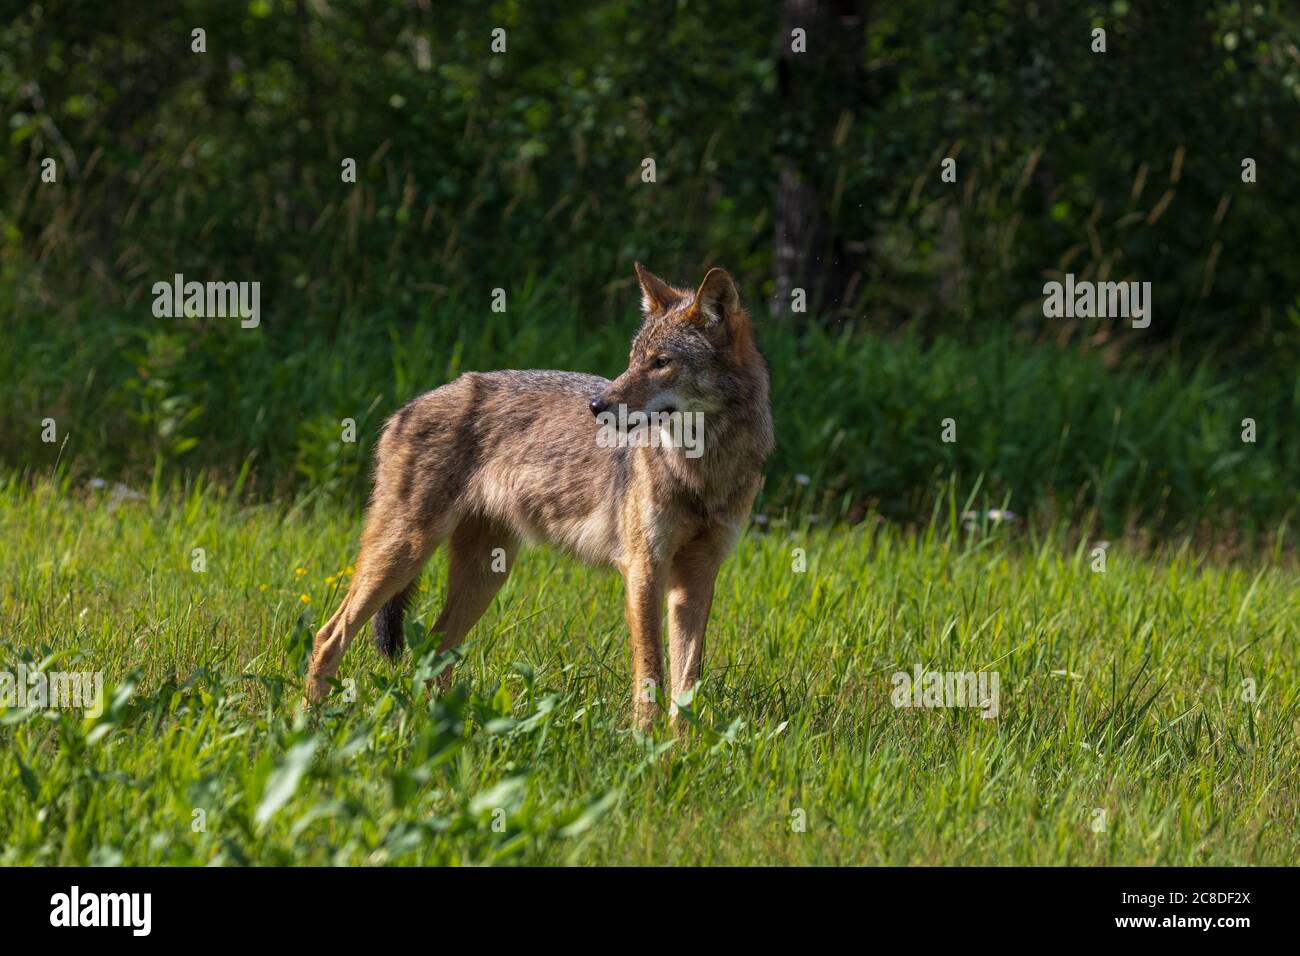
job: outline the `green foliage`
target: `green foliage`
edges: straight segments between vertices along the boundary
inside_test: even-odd
[[[1300,403],[1300,176],[1300,66],[1294,54],[1297,8],[1284,2],[1008,3],[870,4],[856,45],[840,25],[815,29],[793,88],[781,82],[779,5],[602,2],[582,5],[190,2],[130,11],[70,0],[31,6],[0,28],[0,97],[10,121],[0,160],[0,461],[37,472],[62,462],[83,477],[220,473],[259,493],[310,487],[359,501],[376,426],[399,401],[465,370],[528,365],[618,373],[630,327],[634,257],[685,283],[716,261],[738,274],[773,366],[780,445],[764,507],[779,511],[796,501],[836,515],[874,504],[891,517],[923,518],[948,482],[1024,509],[1093,511],[1105,522],[1276,524],[1295,509],[1298,448],[1284,434]],[[848,302],[820,304],[793,329],[768,323],[776,181],[794,163],[830,228],[821,259],[854,272]],[[1152,328],[1042,318],[1042,283],[1062,273],[1153,282]],[[179,272],[194,280],[260,281],[264,323],[254,331],[230,321],[154,318],[151,287]],[[68,447],[39,445],[37,423],[50,414],[67,425]],[[1237,441],[1243,417],[1259,422],[1259,445]],[[493,288],[508,292],[508,317],[487,310]],[[958,421],[958,444],[937,442],[943,418]],[[940,182],[939,161],[957,157],[958,183]],[[59,160],[59,182],[39,182],[44,157]],[[1259,182],[1241,183],[1240,161],[1257,160]],[[1092,27],[1107,29],[1107,53],[1090,51]],[[507,53],[490,52],[493,28],[507,30]],[[656,158],[658,181],[641,182],[642,158]],[[358,442],[341,442],[341,419],[357,421]],[[207,53],[190,52],[194,27],[206,29]],[[357,160],[358,182],[341,182],[343,158]]]
[[[788,321],[759,318],[758,334],[771,368],[778,445],[758,508],[773,515],[789,510],[830,520],[861,517],[869,507],[895,520],[923,520],[948,492],[1021,512],[1091,516],[1113,533],[1135,522],[1159,528],[1218,526],[1235,535],[1271,530],[1297,510],[1300,448],[1281,423],[1300,419],[1300,386],[1263,375],[1227,381],[1205,364],[1171,358],[1156,366],[1107,366],[1100,355],[1034,347],[1002,333],[967,345],[945,338],[926,343],[915,335],[865,336],[848,327],[794,329]],[[144,330],[132,316],[105,309],[94,326],[70,328],[22,313],[0,335],[0,377],[5,381],[0,462],[40,475],[56,466],[79,480],[108,475],[141,485],[160,474],[213,473],[261,495],[287,495],[307,490],[359,506],[367,494],[373,445],[382,421],[399,403],[468,369],[558,367],[615,375],[622,370],[635,318],[629,311],[592,330],[540,284],[504,313],[493,313],[486,298],[424,305],[408,329],[394,310],[346,320],[330,338],[271,313],[259,329],[240,330],[237,320],[149,320]],[[60,422],[59,442],[42,444],[39,422],[48,415]],[[1257,441],[1242,442],[1242,420],[1257,421]],[[344,419],[355,420],[355,443],[342,441]],[[956,442],[942,441],[943,421],[955,422]],[[60,364],[31,357],[66,355]]]
[[[1045,272],[1138,277],[1155,285],[1159,309],[1151,335],[1123,337],[1123,349],[1215,341],[1256,359],[1293,333],[1282,314],[1298,293],[1300,207],[1300,68],[1293,51],[1300,13],[1283,0],[1242,5],[1228,0],[1017,4],[1002,0],[869,4],[859,44],[843,43],[844,26],[815,28],[793,90],[778,83],[779,5],[653,1],[567,5],[358,3],[322,6],[269,0],[245,6],[197,1],[129,12],[81,1],[34,5],[0,31],[0,98],[11,115],[7,147],[0,153],[0,193],[8,270],[56,301],[87,285],[102,300],[144,309],[149,283],[172,273],[259,280],[276,307],[328,333],[345,306],[399,308],[409,316],[430,295],[519,285],[541,275],[594,321],[630,284],[630,260],[642,256],[664,274],[690,276],[719,260],[741,275],[756,300],[772,294],[772,206],[779,167],[794,160],[832,228],[824,253],[853,259],[862,313],[883,324],[917,320],[944,330],[1015,323],[1055,339],[1035,313]],[[938,161],[949,154],[960,162],[957,185],[939,182]],[[60,160],[59,186],[37,182],[43,157]],[[1243,157],[1258,161],[1259,182],[1241,183]],[[1092,27],[1107,29],[1107,53],[1091,52]],[[642,158],[656,158],[658,181],[640,181]],[[344,157],[357,160],[358,182],[340,182]],[[206,29],[207,53],[190,52],[194,26]],[[491,53],[491,31],[507,30],[507,52]]]
[[[1289,49],[1298,24],[1296,6],[1280,2],[1249,4],[1163,0],[1139,3],[960,3],[954,1],[885,6],[869,29],[873,69],[861,119],[867,143],[849,137],[835,156],[843,177],[843,196],[882,196],[874,216],[845,215],[838,229],[844,242],[876,243],[879,287],[866,302],[886,322],[903,308],[933,329],[978,331],[1010,324],[1046,341],[1081,337],[1122,352],[1217,344],[1242,361],[1266,361],[1279,345],[1296,356],[1296,329],[1284,317],[1299,292],[1300,247],[1289,239],[1299,226],[1300,179],[1287,173],[1300,165],[1300,63]],[[1149,334],[1076,323],[1044,323],[1040,295],[1044,279],[1068,271],[1081,277],[1152,281],[1157,311]],[[1243,184],[1241,164],[1246,156],[1281,177]],[[941,183],[937,167],[945,155],[958,158],[958,183]],[[1093,27],[1106,29],[1107,52],[1091,51]]]
[[[693,735],[640,737],[629,730],[630,686],[618,580],[539,550],[526,554],[468,643],[452,694],[430,699],[424,682],[437,665],[420,636],[439,608],[447,566],[439,555],[411,611],[415,652],[391,669],[361,635],[342,664],[344,687],[319,714],[302,714],[303,642],[340,601],[357,522],[328,508],[238,508],[208,490],[121,503],[45,485],[0,490],[0,614],[10,625],[0,669],[44,662],[46,670],[103,670],[104,714],[0,707],[0,864],[836,864],[1285,865],[1300,851],[1297,648],[1300,578],[1292,561],[1214,564],[1185,543],[1152,553],[1113,543],[1104,573],[1092,572],[1091,544],[1056,533],[1021,540],[939,519],[914,534],[869,524],[829,533],[775,523],[744,537],[720,576],[702,685],[687,714]],[[965,709],[894,709],[892,674],[919,666],[936,671],[998,671],[1001,695],[996,719]],[[190,571],[190,548],[208,549],[207,573]],[[807,573],[792,572],[792,547],[806,549]],[[795,810],[805,811],[806,831],[793,830]]]
[[[43,4],[4,29],[0,100],[16,111],[9,146],[0,156],[3,206],[17,235],[43,241],[9,248],[58,295],[87,281],[112,300],[145,306],[149,282],[172,275],[255,277],[283,311],[327,329],[338,304],[408,307],[431,291],[516,284],[529,273],[560,273],[565,289],[592,307],[608,303],[611,279],[629,281],[631,256],[653,254],[666,271],[721,253],[721,239],[749,233],[769,185],[765,161],[738,132],[759,121],[772,70],[767,16],[736,0],[697,9],[659,0],[632,10],[612,3],[566,8],[566,15],[473,3],[410,5],[383,1],[342,5],[192,3],[130,13],[80,2],[76,14]],[[74,159],[58,190],[29,189],[46,154]],[[732,38],[725,68],[719,69],[714,18],[726,19]],[[654,185],[640,184],[641,161],[654,155],[661,175]],[[718,217],[716,187],[726,175],[731,216]],[[508,53],[490,53],[493,28],[507,29]],[[357,184],[341,182],[341,162],[349,156],[358,164]],[[191,29],[205,28],[207,53],[191,53]]]
[[[781,4],[718,2],[223,2],[123,5],[48,0],[0,21],[0,536],[0,665],[105,671],[107,708],[100,717],[0,706],[0,864],[765,863],[1280,864],[1297,857],[1297,580],[1288,528],[1300,494],[1300,285],[1300,69],[1297,7],[1282,0],[874,3],[813,32],[795,84],[783,73]],[[342,596],[378,425],[402,401],[472,368],[555,367],[618,374],[634,322],[634,258],[685,284],[719,263],[737,274],[771,366],[778,442],[752,530],[720,577],[703,686],[684,714],[694,733],[679,742],[628,731],[624,624],[616,581],[541,552],[524,559],[469,643],[454,693],[431,700],[425,680],[448,662],[429,648],[446,563],[440,555],[408,621],[411,654],[393,670],[362,639],[342,666],[357,696],[307,716],[295,708],[312,635]],[[825,229],[812,258],[848,279],[845,299],[772,321],[776,183],[795,168]],[[1153,282],[1152,329],[1042,318],[1042,283],[1061,274]],[[889,674],[914,667],[1000,672],[1002,716],[890,708]],[[261,283],[262,321],[153,317],[151,288],[173,277]],[[1185,543],[1147,552],[1126,535],[1092,574],[1092,535],[1138,524],[1211,534],[1209,552]],[[1011,531],[963,516],[997,505],[1031,517]],[[1249,563],[1213,563],[1244,541],[1255,548]],[[506,28],[508,53],[489,52],[493,28]],[[958,159],[958,183],[938,179],[946,156]],[[1090,52],[1095,26],[1107,29],[1108,52]],[[1258,162],[1258,183],[1240,181],[1245,156]],[[58,182],[41,182],[44,159],[58,160]],[[494,288],[507,291],[507,313],[489,310]],[[206,53],[190,52],[193,28],[206,30]],[[792,572],[794,547],[807,551],[808,573]],[[343,159],[357,160],[357,183],[341,181]]]

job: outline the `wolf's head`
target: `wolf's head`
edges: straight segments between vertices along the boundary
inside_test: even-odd
[[[745,385],[762,361],[754,345],[749,317],[742,307],[735,284],[726,270],[711,268],[695,292],[673,288],[637,263],[636,269],[642,293],[643,322],[632,343],[628,369],[591,400],[591,411],[597,416],[625,405],[628,412],[713,414],[743,397]]]

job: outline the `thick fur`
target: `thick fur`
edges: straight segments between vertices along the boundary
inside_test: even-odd
[[[653,715],[662,680],[662,606],[668,600],[673,702],[698,679],[704,635],[717,570],[743,528],[773,444],[767,370],[733,282],[723,270],[712,269],[694,293],[669,286],[637,265],[645,318],[631,346],[628,369],[613,381],[592,375],[553,371],[470,372],[405,404],[387,421],[377,446],[374,487],[351,585],[342,605],[316,637],[308,685],[309,700],[323,699],[348,643],[369,618],[379,612],[375,637],[390,658],[401,649],[403,613],[420,569],[440,543],[450,542],[448,602],[434,625],[444,650],[457,646],[500,590],[521,542],[547,541],[590,563],[618,568],[625,579],[637,720],[644,725]],[[604,447],[595,409],[622,405],[632,411],[701,412],[704,424],[702,455],[693,458],[677,447]]]
[[[417,587],[414,581],[382,606],[375,618],[375,641],[378,649],[389,661],[396,660],[404,647],[404,615]]]

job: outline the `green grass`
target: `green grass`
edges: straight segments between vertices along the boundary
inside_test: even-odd
[[[1207,529],[1250,541],[1300,513],[1300,448],[1286,424],[1300,419],[1300,383],[1283,352],[1272,372],[1235,373],[1169,354],[1157,363],[1108,365],[1098,351],[1038,347],[995,322],[976,340],[873,334],[860,327],[796,329],[788,320],[770,318],[755,300],[756,331],[772,371],[772,405],[778,441],[760,507],[859,517],[870,509],[897,521],[923,521],[952,483],[963,499],[978,487],[988,506],[1006,506],[1024,515],[1094,519],[1110,535],[1136,524],[1168,534]],[[227,321],[169,320],[96,302],[67,302],[56,311],[19,301],[0,283],[0,312],[14,311],[0,327],[0,468],[47,475],[55,464],[79,479],[102,476],[138,483],[203,474],[267,497],[315,494],[348,504],[365,498],[370,459],[380,425],[404,400],[471,370],[556,367],[615,376],[626,368],[628,343],[639,321],[631,309],[585,316],[541,282],[499,314],[469,296],[436,302],[408,297],[381,311],[300,318],[277,311],[252,331]],[[343,420],[355,421],[356,443],[342,442]],[[1255,422],[1255,441],[1243,441],[1243,419]],[[45,422],[57,423],[55,441],[47,442]],[[950,419],[956,441],[943,440]]]
[[[1144,554],[1121,539],[1109,546],[1105,573],[1092,571],[1092,541],[964,532],[943,518],[912,534],[877,522],[822,533],[770,524],[745,535],[721,575],[692,735],[641,737],[627,728],[629,681],[618,579],[543,550],[528,553],[468,643],[452,695],[426,696],[417,652],[392,671],[362,634],[342,665],[357,694],[308,716],[299,709],[305,642],[335,603],[357,530],[356,516],[322,507],[236,506],[211,489],[151,496],[110,508],[103,494],[10,483],[0,489],[0,598],[4,667],[43,659],[49,669],[102,670],[111,688],[104,716],[10,709],[0,714],[0,862],[8,864],[575,863],[1287,864],[1300,854],[1297,640],[1300,571],[1275,553],[1218,565],[1184,544]],[[998,718],[960,709],[894,709],[890,675],[920,665],[938,671],[997,671],[1002,686]],[[415,607],[414,638],[436,611],[443,584],[440,556]],[[194,547],[207,549],[207,573],[190,570]],[[794,548],[806,549],[807,572],[793,572]],[[1256,699],[1242,699],[1245,677],[1255,679]]]

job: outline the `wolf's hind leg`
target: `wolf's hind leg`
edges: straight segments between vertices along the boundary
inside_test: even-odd
[[[495,522],[479,516],[469,516],[460,523],[452,534],[450,544],[449,572],[446,602],[431,630],[442,635],[438,651],[445,652],[458,647],[486,610],[508,576],[518,549],[518,540],[510,530]],[[451,681],[453,669],[449,666],[438,675],[438,689],[446,691]]]
[[[371,514],[364,533],[354,575],[343,604],[315,636],[306,692],[309,701],[318,702],[328,695],[330,681],[336,674],[344,652],[363,626],[384,604],[407,588],[445,535],[445,520],[429,528],[419,527],[408,518],[389,519],[386,514]]]

